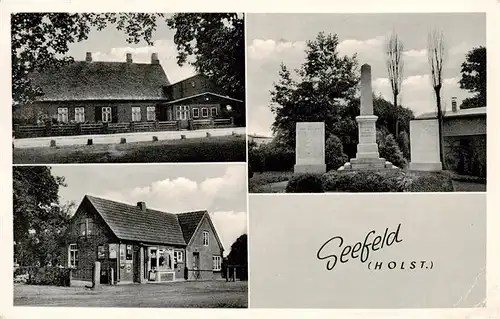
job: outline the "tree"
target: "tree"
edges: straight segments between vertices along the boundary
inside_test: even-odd
[[[16,258],[21,265],[28,265],[39,264],[43,266],[49,263],[55,264],[60,261],[60,243],[65,229],[69,222],[69,213],[73,204],[66,206],[59,205],[58,191],[60,186],[65,186],[63,177],[52,176],[50,167],[42,166],[29,167],[13,167],[13,214],[15,253]]]
[[[127,36],[127,43],[139,43],[142,39],[151,45],[152,32],[156,30],[156,19],[163,14],[129,13],[77,13],[73,14],[67,13],[17,13],[11,15],[11,55],[12,77],[13,106],[32,102],[34,98],[43,94],[40,88],[33,86],[29,78],[29,74],[37,70],[43,70],[47,68],[60,66],[73,61],[72,57],[65,56],[69,50],[68,44],[87,39],[91,29],[103,30],[107,25],[113,25],[119,30],[124,31]]]
[[[247,234],[243,234],[235,240],[235,241],[231,246],[230,252],[227,257],[227,261],[229,265],[238,265],[243,266],[244,269],[242,275],[243,275],[241,279],[246,279],[246,275],[248,270],[248,238]]]
[[[461,68],[462,77],[459,82],[460,88],[465,89],[472,93],[476,93],[473,97],[465,99],[462,103],[461,108],[469,108],[486,106],[486,81],[487,77],[486,52],[486,47],[480,46],[469,51],[466,56],[466,61],[462,63]]]
[[[348,156],[344,152],[342,143],[340,139],[335,135],[331,135],[326,141],[325,146],[325,155],[327,170],[335,170],[346,163],[348,160]]]
[[[444,167],[445,165],[444,156],[443,117],[441,103],[441,96],[440,96],[443,80],[443,75],[442,70],[445,57],[445,51],[444,36],[442,31],[434,30],[428,34],[428,59],[431,75],[432,85],[435,93],[437,110],[438,128],[439,141],[440,161]]]
[[[393,32],[386,40],[386,50],[385,54],[386,58],[386,66],[391,87],[393,95],[393,103],[395,110],[398,106],[397,99],[399,94],[401,90],[401,86],[403,77],[404,62],[402,58],[402,54],[404,47],[397,33]],[[395,136],[397,139],[399,132],[398,126],[399,124],[399,120],[396,116],[395,121]]]
[[[319,33],[314,41],[306,41],[306,59],[299,69],[294,70],[298,80],[294,80],[291,73],[283,63],[279,72],[279,78],[271,92],[271,111],[276,116],[272,128],[278,140],[292,148],[295,146],[295,128],[296,122],[311,121],[321,121],[325,122],[326,135],[335,134],[343,140],[343,132],[338,132],[338,128],[343,126],[342,121],[346,118],[345,114],[350,113],[351,106],[350,102],[354,97],[358,81],[356,56],[340,56],[337,49],[339,43],[337,35]]]
[[[244,15],[235,13],[177,13],[167,19],[167,25],[176,30],[174,41],[177,46],[177,61],[180,67],[187,63],[194,67],[197,72],[206,76],[226,94],[245,102],[245,60]],[[244,125],[244,109],[236,108],[238,119]]]
[[[380,156],[400,168],[405,168],[407,163],[392,134],[386,135],[384,140],[379,143],[379,148]]]

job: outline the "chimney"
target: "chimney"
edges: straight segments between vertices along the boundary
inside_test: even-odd
[[[86,62],[92,62],[92,53],[90,52],[86,52]]]
[[[145,212],[146,210],[146,203],[144,202],[137,202],[137,206],[140,210]]]
[[[156,53],[152,53],[151,58],[151,64],[159,64],[158,54]]]
[[[133,62],[132,58],[132,54],[131,53],[127,53],[126,56],[126,61],[127,63],[131,63]]]
[[[452,107],[452,112],[457,112],[458,108],[457,103],[457,97],[452,97],[452,103],[451,101]]]

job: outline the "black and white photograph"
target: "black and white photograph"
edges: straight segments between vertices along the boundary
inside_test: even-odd
[[[486,192],[486,13],[447,13],[295,14],[247,14],[247,50],[248,132],[249,193],[398,192]]]
[[[11,18],[12,109],[13,164],[92,163],[197,162],[246,162],[246,154],[244,14],[238,13],[12,13]]]
[[[248,286],[246,172],[245,164],[195,165],[184,164],[172,165],[153,165],[17,166],[13,168],[14,282],[14,306],[105,307],[244,308],[248,306]]]

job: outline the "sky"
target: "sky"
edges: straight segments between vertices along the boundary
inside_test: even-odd
[[[233,242],[241,235],[247,233],[246,172],[246,166],[242,164],[224,164],[181,164],[159,165],[155,164],[141,165],[61,165],[52,167],[52,174],[58,176],[64,176],[67,187],[60,187],[59,194],[61,204],[76,202],[75,210],[86,194],[135,205],[140,201],[146,202],[147,207],[172,213],[200,210],[208,210],[225,250],[224,254],[227,255]]]
[[[305,41],[314,39],[320,31],[337,34],[339,39],[338,51],[343,55],[357,54],[359,66],[368,62],[372,68],[372,86],[375,93],[392,102],[392,94],[385,66],[383,50],[386,36],[394,30],[398,33],[404,45],[404,78],[399,102],[414,111],[415,115],[434,111],[435,103],[427,57],[427,34],[435,28],[443,31],[447,51],[443,71],[444,77],[442,93],[443,106],[451,109],[451,97],[455,96],[459,102],[471,94],[459,88],[460,68],[467,52],[475,47],[486,45],[486,19],[484,13],[425,13],[421,14],[407,13],[405,14],[248,14],[246,18],[247,36],[247,120],[249,133],[270,135],[274,116],[270,111],[270,91],[277,80],[281,61],[292,70],[299,67],[304,61]]]
[[[117,30],[111,25],[100,31],[92,29],[87,40],[75,43],[69,45],[69,49],[68,56],[72,56],[75,60],[80,61],[85,60],[86,52],[92,52],[93,61],[105,61],[126,62],[126,53],[131,53],[134,62],[143,63],[150,63],[152,53],[158,53],[158,58],[166,73],[170,83],[174,83],[189,77],[195,74],[195,69],[191,66],[186,64],[182,67],[177,66],[177,50],[173,39],[176,30],[169,29],[163,19],[158,22],[157,29],[152,36],[153,45],[149,46],[144,40],[137,44],[131,44],[127,43],[125,33]],[[166,14],[165,18],[170,16],[172,14]]]

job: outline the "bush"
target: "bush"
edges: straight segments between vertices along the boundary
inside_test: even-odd
[[[295,163],[295,152],[292,150],[281,146],[277,146],[274,144],[264,144],[250,149],[249,148],[249,153],[248,160],[253,170],[257,172],[270,171],[285,171],[292,170]]]
[[[397,139],[398,145],[404,157],[408,160],[410,159],[410,140],[407,132],[405,131],[401,131],[403,132],[400,132],[398,137]]]
[[[323,186],[325,191],[338,192],[448,192],[453,191],[453,186],[450,177],[444,174],[436,173],[416,173],[399,170],[383,170],[381,171],[331,171],[324,175],[323,180]]]
[[[43,285],[64,286],[70,286],[70,269],[61,268],[55,267],[43,267],[36,270],[31,276],[27,283],[33,285]]]
[[[288,183],[286,189],[286,193],[324,193],[323,182],[321,175],[315,174],[301,174],[293,177]]]
[[[325,159],[327,167],[327,170],[335,170],[346,163],[348,159],[347,155],[343,151],[343,146],[341,141],[336,135],[332,135],[326,140],[325,147]]]
[[[406,168],[407,162],[397,144],[392,134],[390,134],[385,137],[384,141],[379,144],[379,150],[380,156],[400,168]]]

